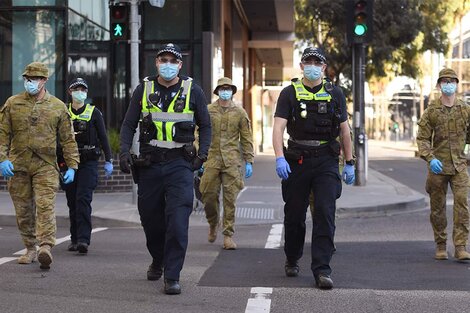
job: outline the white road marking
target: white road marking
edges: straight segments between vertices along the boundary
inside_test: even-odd
[[[54,245],[58,245],[62,243],[70,240],[70,235],[60,238],[57,238],[56,240],[56,244]],[[106,230],[109,229],[106,227],[102,227],[100,228],[95,228],[90,232],[94,233]],[[23,249],[14,253],[12,254],[15,255],[22,255],[26,253],[26,249]]]
[[[265,246],[265,249],[277,249],[281,247],[281,242],[283,230],[283,224],[273,224],[269,235]]]
[[[0,265],[1,265],[8,262],[19,259],[15,257],[3,257],[1,258],[0,259]]]
[[[245,313],[269,313],[270,309],[271,299],[269,298],[272,293],[273,288],[260,287],[255,287],[251,289],[251,294],[254,294],[253,298],[248,299],[246,308]]]

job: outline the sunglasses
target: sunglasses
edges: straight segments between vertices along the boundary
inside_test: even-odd
[[[441,78],[440,83],[450,84],[448,83],[457,83],[457,80],[453,78],[449,79],[442,79]]]

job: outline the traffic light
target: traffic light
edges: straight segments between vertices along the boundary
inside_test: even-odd
[[[110,27],[111,39],[116,41],[123,40],[128,40],[129,26],[129,9],[127,3],[118,3],[110,5]]]
[[[368,43],[372,40],[373,28],[373,0],[345,0],[347,38],[348,44],[363,44]]]

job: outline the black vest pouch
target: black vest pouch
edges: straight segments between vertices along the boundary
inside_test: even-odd
[[[141,123],[140,121],[139,129],[140,133],[139,134],[139,142],[144,143],[148,143],[153,139],[157,138],[157,129],[154,123],[153,123],[151,114],[146,115],[148,116],[143,117]]]
[[[174,124],[174,132],[173,139],[175,142],[186,143],[193,142],[195,139],[194,133],[195,131],[195,123],[186,121],[184,122],[179,122]]]
[[[194,161],[193,160],[196,156],[196,150],[195,146],[191,145],[185,145],[183,148],[183,156],[186,161],[190,162]]]

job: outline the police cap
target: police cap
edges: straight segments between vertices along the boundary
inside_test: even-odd
[[[174,55],[178,60],[182,60],[182,55],[180,47],[175,44],[171,43],[167,43],[169,44],[166,44],[159,49],[157,53],[157,57],[162,54],[165,53],[170,53]]]
[[[88,85],[86,81],[82,78],[78,77],[78,78],[73,79],[70,84],[68,88],[69,89],[76,88],[78,86],[82,86],[88,89]]]
[[[442,77],[443,78],[453,78],[457,80],[457,84],[459,81],[457,75],[453,69],[447,68],[443,68],[439,73],[439,79],[438,77],[437,83],[439,83]]]
[[[37,77],[43,77],[48,78],[49,74],[48,69],[44,63],[40,62],[32,62],[26,66],[22,76]]]
[[[218,80],[217,85],[213,93],[216,95],[218,95],[218,89],[223,86],[227,86],[231,87],[234,95],[237,91],[237,87],[234,85],[233,84],[231,79],[227,77],[223,77],[219,79]]]
[[[313,56],[317,58],[324,63],[326,63],[326,58],[324,52],[323,53],[322,49],[313,47],[307,47],[303,52],[301,59],[302,62],[306,59]]]

